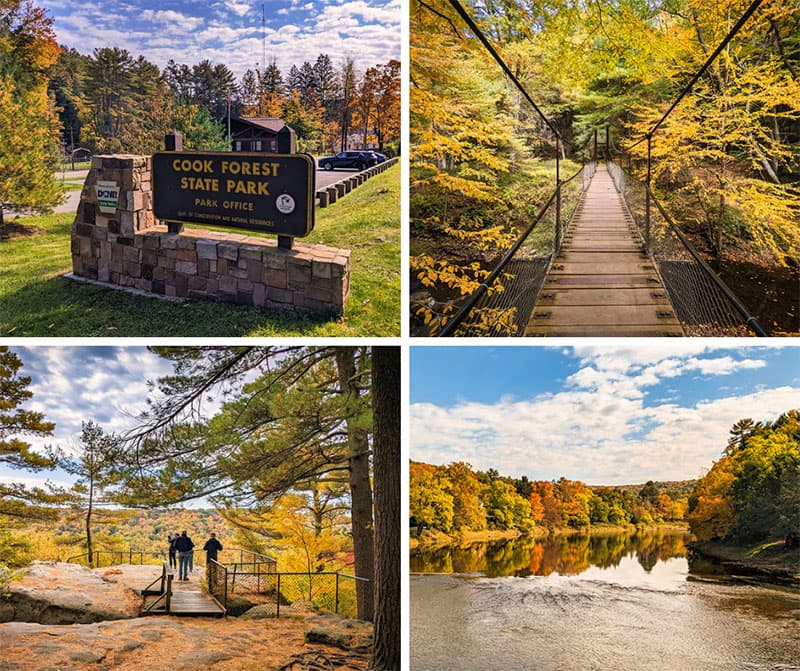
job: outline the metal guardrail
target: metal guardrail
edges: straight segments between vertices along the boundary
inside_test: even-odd
[[[96,568],[121,564],[125,563],[134,564],[156,564],[167,557],[167,552],[152,552],[129,549],[124,551],[106,550],[101,550],[93,551],[91,554],[87,552],[67,558],[63,562],[70,563],[75,563]]]
[[[338,572],[307,573],[303,572],[276,572],[273,558],[270,562],[239,562],[229,565],[217,560],[211,560],[207,565],[207,581],[209,593],[227,612],[235,597],[242,597],[247,603],[261,608],[266,616],[278,617],[283,614],[305,613],[309,611],[326,611],[353,617],[357,615],[355,583],[359,581],[370,582],[366,579]]]
[[[224,550],[220,551],[218,557],[226,561],[219,561],[232,568],[239,567],[254,566],[252,567],[261,566],[266,567],[265,572],[276,572],[277,568],[277,560],[270,556],[240,548],[229,548]],[[236,560],[238,554],[238,562]]]

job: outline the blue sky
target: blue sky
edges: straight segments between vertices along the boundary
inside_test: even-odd
[[[190,0],[106,0],[96,3],[67,0],[37,0],[37,4],[47,9],[54,20],[55,32],[60,43],[89,55],[94,48],[115,46],[125,48],[135,56],[140,54],[163,68],[170,59],[191,65],[205,59],[228,65],[237,76],[262,62],[262,2],[254,0],[219,0],[208,2],[197,2]],[[299,66],[304,61],[314,62],[320,53],[327,53],[337,67],[346,55],[353,58],[359,71],[391,59],[400,59],[401,0],[268,0],[264,3],[266,23],[267,63],[274,59],[285,74],[293,63]]]
[[[57,424],[53,436],[46,438],[26,438],[34,447],[40,448],[46,444],[55,445],[67,449],[79,443],[82,421],[92,419],[109,432],[123,432],[132,426],[134,418],[145,409],[148,392],[147,381],[172,372],[171,363],[163,360],[141,347],[11,347],[23,363],[20,374],[31,378],[29,389],[34,397],[23,407],[44,413],[46,419]],[[45,479],[60,484],[68,484],[70,476],[60,471],[44,471],[37,473],[29,473],[0,466],[0,481],[25,482],[31,484],[41,484]]]
[[[494,468],[507,475],[549,480],[563,476],[593,484],[639,483],[651,479],[686,479],[700,476],[719,456],[726,443],[731,424],[744,417],[766,421],[793,407],[800,407],[800,351],[797,347],[711,346],[697,340],[677,344],[637,344],[632,346],[550,347],[412,347],[410,361],[410,458],[436,464],[465,461],[480,469]]]

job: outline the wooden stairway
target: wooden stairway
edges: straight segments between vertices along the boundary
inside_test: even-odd
[[[144,601],[142,615],[214,616],[221,617],[226,614],[226,609],[210,595],[200,589],[199,578],[200,570],[187,581],[175,580],[173,572],[164,561],[161,573],[153,582],[141,591]]]
[[[644,253],[642,240],[604,164],[600,164],[579,204],[560,251],[544,282],[533,311],[524,331],[525,336],[684,336],[683,330],[652,260]]]

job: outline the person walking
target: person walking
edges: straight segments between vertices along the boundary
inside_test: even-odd
[[[219,540],[216,537],[215,533],[211,532],[209,540],[204,544],[203,549],[206,553],[206,564],[208,565],[212,559],[216,560],[218,556],[218,552],[222,551],[223,547]]]
[[[178,553],[179,569],[179,580],[188,580],[187,574],[193,553],[194,544],[192,540],[187,534],[185,529],[175,542],[176,549]]]
[[[169,549],[169,562],[170,568],[174,569],[177,568],[177,551],[175,545],[178,537],[177,533],[168,535]]]

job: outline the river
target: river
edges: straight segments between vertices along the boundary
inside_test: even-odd
[[[506,671],[701,671],[800,670],[800,591],[738,580],[714,570],[703,561],[688,561],[684,534],[657,532],[536,541],[525,539],[412,554],[410,586],[410,668],[414,671],[478,671],[494,669]]]

